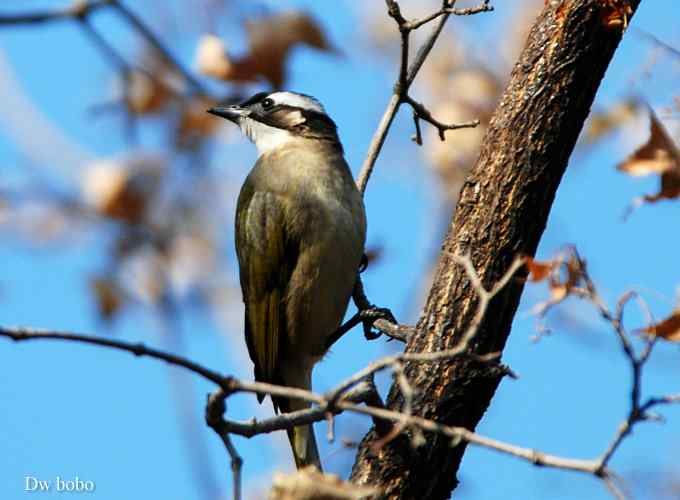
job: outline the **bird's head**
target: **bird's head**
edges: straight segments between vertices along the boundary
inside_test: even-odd
[[[239,126],[244,133],[256,146],[261,154],[271,151],[297,139],[304,139],[326,141],[341,148],[335,123],[327,114],[319,101],[309,95],[281,91],[270,93],[258,93],[241,104],[221,107],[214,107],[208,110],[209,113],[226,118]]]

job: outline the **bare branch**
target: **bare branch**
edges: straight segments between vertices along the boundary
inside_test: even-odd
[[[566,295],[573,294],[588,301],[593,306],[604,321],[609,324],[616,335],[624,355],[631,368],[631,382],[629,410],[625,420],[620,424],[611,440],[597,461],[600,465],[595,474],[602,478],[608,488],[616,498],[625,498],[611,479],[606,468],[623,441],[631,434],[635,424],[653,419],[649,412],[654,406],[680,402],[680,395],[672,395],[656,398],[650,398],[645,402],[641,403],[643,368],[650,357],[658,337],[646,337],[643,349],[638,354],[623,321],[626,306],[635,298],[650,325],[654,321],[649,307],[634,289],[626,292],[617,300],[616,311],[612,311],[599,293],[587,270],[586,264],[575,248],[570,247],[569,251],[576,268],[569,271],[578,274],[577,280],[584,283],[583,287],[576,286],[568,287]],[[539,313],[544,314],[548,308],[553,306],[558,302],[550,301]],[[575,284],[577,278],[572,278]]]
[[[164,60],[168,64],[182,76],[188,84],[192,87],[194,92],[201,95],[209,95],[203,84],[189,71],[181,64],[160,40],[142,20],[119,0],[108,0],[111,4],[145,39]]]
[[[378,156],[379,155],[395,116],[401,103],[401,97],[396,93],[391,96],[390,100],[370,143],[366,158],[356,181],[359,191],[364,194]]]
[[[397,323],[389,310],[377,308],[371,304],[366,295],[360,275],[358,275],[353,291],[352,298],[359,311],[367,311],[374,310],[375,314],[375,319],[362,319],[361,314],[355,316],[356,320],[353,326],[363,321],[364,331],[364,336],[369,340],[379,337],[370,331],[372,326],[391,338],[399,341],[406,342],[408,338],[414,331],[414,327]],[[331,338],[330,344],[335,343],[343,332],[338,332],[338,338]]]
[[[459,124],[446,124],[436,120],[423,104],[419,103],[407,95],[403,97],[403,102],[407,103],[413,108],[414,114],[414,119],[416,127],[416,142],[418,145],[422,145],[422,140],[419,123],[419,119],[424,120],[431,124],[438,129],[439,137],[443,142],[445,139],[445,132],[448,130],[455,130],[465,128],[473,128],[479,125],[479,120],[473,120]]]
[[[242,486],[241,488],[242,480],[241,473],[243,461],[236,449],[231,441],[229,434],[220,435],[231,458],[231,466],[233,477],[233,496],[234,500],[240,500],[242,493]]]
[[[217,384],[220,388],[209,397],[206,407],[206,423],[218,434],[231,458],[231,468],[234,475],[234,498],[241,498],[241,476],[242,460],[230,439],[230,433],[248,437],[323,420],[346,411],[370,416],[377,422],[392,422],[393,426],[381,426],[381,437],[375,445],[385,444],[406,430],[411,430],[413,443],[416,447],[424,439],[423,432],[431,432],[450,437],[455,443],[463,441],[517,457],[536,465],[588,473],[602,479],[609,490],[618,497],[620,492],[612,480],[613,474],[608,468],[609,461],[636,422],[650,419],[648,411],[656,405],[680,403],[680,394],[648,399],[643,405],[639,400],[642,366],[649,356],[653,340],[639,358],[631,357],[631,362],[639,368],[634,373],[634,397],[631,401],[631,411],[602,455],[594,460],[572,459],[510,444],[480,435],[465,428],[445,425],[411,414],[411,404],[415,393],[403,369],[404,361],[431,362],[466,354],[467,347],[474,337],[491,301],[512,279],[515,274],[525,263],[525,259],[517,258],[502,277],[489,289],[485,288],[469,256],[451,255],[455,262],[462,267],[479,298],[476,314],[468,329],[454,348],[431,352],[398,354],[378,360],[339,384],[324,395],[301,389],[258,382],[248,382],[221,375],[187,359],[137,344],[64,332],[45,331],[23,328],[0,328],[0,335],[18,341],[41,339],[51,339],[79,342],[117,349],[141,356],[149,356],[184,368]],[[227,398],[238,391],[298,399],[313,403],[316,407],[277,416],[260,422],[255,420],[240,422],[224,419]],[[373,373],[391,367],[406,402],[403,412],[389,410],[384,407],[372,381]],[[630,293],[621,298],[615,317],[602,301],[597,306],[625,338],[626,333],[621,322],[624,306],[634,294]],[[474,358],[486,362],[498,360],[498,352]],[[586,274],[587,289],[595,296],[596,292],[591,280]]]
[[[485,0],[479,6],[459,9],[453,8],[443,8],[436,12],[421,19],[406,23],[409,30],[415,30],[437,18],[445,14],[450,14],[460,16],[472,15],[486,12],[490,12],[494,10],[493,6],[489,5],[490,0]]]
[[[209,95],[207,90],[197,77],[188,71],[141,19],[119,0],[91,0],[89,1],[77,1],[70,7],[48,11],[38,11],[29,13],[9,14],[0,14],[0,26],[36,24],[64,20],[76,20],[83,21],[87,19],[89,15],[104,7],[114,8],[153,48],[167,64],[173,68],[189,85],[195,94],[204,95]],[[105,48],[101,39],[94,42],[101,48]],[[111,49],[107,57],[112,58]]]
[[[352,390],[343,394],[330,394],[322,398],[323,403],[316,407],[306,409],[288,413],[282,413],[274,417],[260,421],[253,419],[244,422],[225,420],[220,423],[220,432],[237,434],[248,438],[261,434],[266,434],[276,431],[289,429],[295,426],[309,424],[325,420],[328,413],[335,415],[341,412],[335,405],[338,399],[358,403],[374,401],[373,397],[376,390],[372,383],[365,381]],[[219,413],[220,419],[224,413],[224,406],[220,407],[219,403],[220,397],[223,401],[228,395],[225,391],[219,390],[210,396],[208,404],[213,409],[206,414],[214,415]]]
[[[66,20],[85,17],[100,8],[105,7],[110,5],[112,0],[92,0],[90,1],[75,2],[72,6],[61,9],[29,12],[12,14],[0,14],[0,26],[9,25],[38,24],[55,21]]]
[[[207,400],[205,417],[207,425],[213,429],[218,435],[222,441],[231,459],[231,466],[233,477],[233,500],[241,500],[242,482],[241,473],[243,461],[232,442],[228,431],[225,427],[225,423],[222,418],[226,408],[225,401],[226,397],[226,393],[221,389],[209,396]]]
[[[493,10],[486,0],[478,7],[470,9],[454,9],[456,0],[444,0],[442,9],[420,21],[408,22],[401,13],[398,2],[394,0],[386,0],[388,13],[395,21],[399,29],[401,37],[401,59],[398,78],[394,86],[393,93],[369,146],[366,158],[356,181],[359,190],[363,194],[392,123],[401,104],[407,101],[409,89],[443,29],[450,15],[455,14],[472,14],[476,8],[480,12]],[[413,61],[409,66],[409,53],[410,35],[412,31],[437,18],[437,23],[428,37],[418,51]],[[431,123],[439,128],[441,137],[444,130],[475,126],[472,122],[460,126],[454,125],[450,126],[436,121],[424,107],[418,105],[424,112],[419,112],[419,117]],[[422,142],[419,131],[417,126],[416,142]]]
[[[377,319],[374,324],[375,328],[389,337],[395,340],[398,340],[402,342],[407,342],[409,337],[414,333],[415,327],[409,325],[399,324],[395,324],[383,319]]]
[[[211,381],[220,386],[228,387],[229,379],[199,364],[185,358],[148,347],[141,343],[135,343],[67,332],[43,330],[21,327],[0,327],[0,337],[6,337],[18,342],[34,340],[59,340],[83,343],[111,348],[128,352],[140,357],[145,356],[161,360],[176,366],[182,367]]]
[[[607,488],[616,500],[626,500],[626,496],[616,484],[615,484],[613,475],[609,475],[611,476],[606,476],[602,477],[603,482]]]

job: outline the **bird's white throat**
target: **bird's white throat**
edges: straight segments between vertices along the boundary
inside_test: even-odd
[[[245,116],[240,122],[240,126],[243,132],[255,145],[260,155],[269,152],[286,144],[295,139],[295,136],[286,130],[270,126]]]

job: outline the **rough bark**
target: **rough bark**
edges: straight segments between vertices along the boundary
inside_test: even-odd
[[[621,28],[605,27],[606,2],[602,0],[564,0],[549,2],[533,26],[522,54],[512,73],[511,79],[498,105],[483,143],[479,159],[465,183],[441,252],[435,279],[416,333],[407,344],[407,352],[431,351],[452,347],[473,317],[477,302],[475,293],[463,271],[455,265],[450,255],[469,252],[484,284],[489,288],[507,269],[517,254],[533,255],[543,232],[556,191],[602,78],[621,38]],[[362,441],[352,473],[354,482],[381,486],[385,498],[447,499],[457,484],[456,474],[466,447],[464,442],[454,447],[443,437],[428,435],[426,444],[414,450],[407,435],[393,440],[376,453],[370,447],[379,436],[373,428]],[[498,372],[463,358],[446,362],[406,364],[406,375],[417,393],[413,402],[413,413],[443,423],[474,429],[486,410],[502,377]],[[494,299],[471,348],[474,353],[483,354],[503,350],[523,288],[522,280],[516,280]],[[403,399],[397,387],[393,384],[386,404],[393,409],[403,409]],[[640,0],[630,0],[630,5],[635,10]]]

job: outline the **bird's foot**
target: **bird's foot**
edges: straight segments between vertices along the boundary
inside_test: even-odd
[[[380,337],[383,332],[378,329],[374,329],[374,324],[377,320],[382,319],[394,324],[399,324],[390,309],[378,307],[374,305],[371,305],[367,308],[363,309],[358,313],[360,322],[362,323],[365,338],[368,340],[374,340]]]

